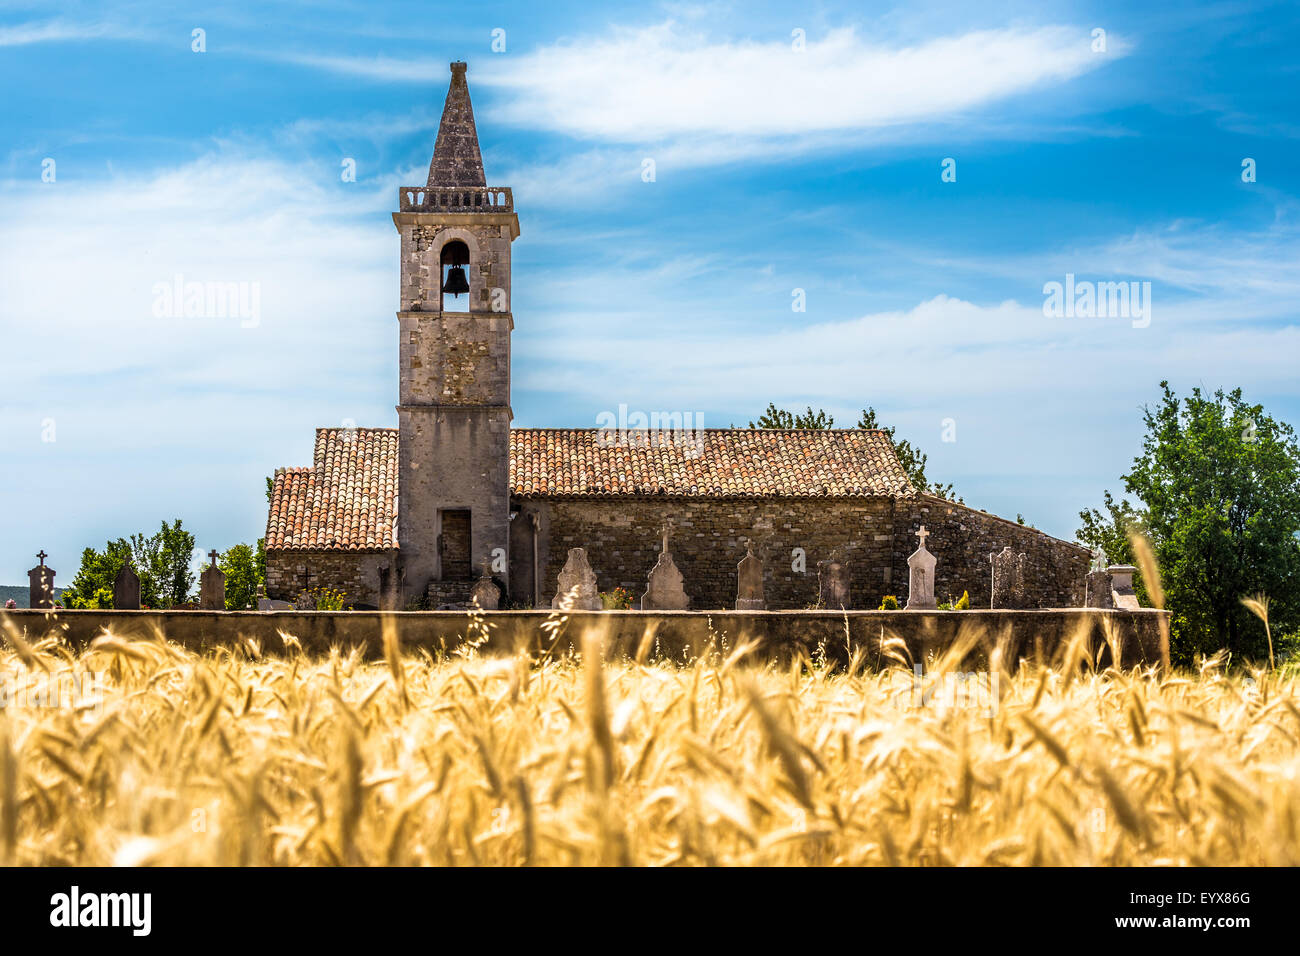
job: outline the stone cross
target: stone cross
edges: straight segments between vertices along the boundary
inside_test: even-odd
[[[214,548],[210,555],[211,563],[209,567],[203,570],[200,576],[200,610],[225,610],[225,575],[217,565],[216,560],[217,553]]]
[[[670,520],[666,519],[665,520],[662,527],[662,553],[669,553],[669,537],[672,526]]]
[[[472,588],[470,600],[472,604],[483,610],[498,610],[501,594],[498,587],[491,577],[491,561],[485,558],[480,564],[481,575]]]
[[[671,555],[667,550],[667,530],[665,530],[665,550],[661,552],[656,563],[649,573],[647,579],[647,588],[641,599],[641,610],[687,610],[689,606],[689,598],[684,589],[684,578],[676,566]]]
[[[35,609],[53,609],[54,583],[55,571],[44,564],[44,559],[48,556],[43,550],[37,554],[40,564],[29,571],[29,607]]]
[[[576,588],[576,594],[570,606],[572,610],[601,610],[603,606],[597,590],[596,577],[588,562],[586,551],[582,548],[569,549],[566,562],[558,577],[558,585],[557,592],[552,602],[552,609],[560,608],[567,595]]]
[[[746,556],[739,562],[737,570],[738,583],[737,598],[735,604],[735,610],[766,610],[763,586],[763,570],[761,561],[753,552],[752,543],[746,542]]]
[[[922,524],[917,534],[920,539],[920,547],[908,558],[909,574],[909,587],[906,610],[933,610],[937,608],[934,591],[936,558],[925,546],[925,540],[930,534]]]
[[[215,548],[210,551],[209,556],[211,564],[214,568],[217,564],[219,555]]]

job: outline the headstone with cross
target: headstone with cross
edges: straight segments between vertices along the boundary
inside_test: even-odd
[[[916,534],[920,542],[916,551],[908,557],[909,575],[909,588],[906,610],[934,610],[937,606],[934,590],[937,559],[926,547],[926,538],[931,535],[922,524]]]
[[[573,610],[601,610],[603,606],[597,588],[596,576],[590,565],[584,548],[573,548],[568,551],[566,562],[558,576],[557,591],[552,601],[552,609],[559,609],[565,606]]]
[[[491,559],[484,559],[481,563],[481,574],[471,590],[471,604],[482,610],[498,610],[500,601],[501,591],[491,576]]]
[[[737,570],[738,585],[735,610],[766,610],[763,582],[763,569],[761,561],[753,552],[752,542],[746,541],[746,556],[739,562]]]
[[[29,606],[34,609],[52,609],[54,605],[54,583],[55,570],[45,565],[45,559],[49,555],[42,550],[37,554],[39,565],[29,570]]]
[[[141,606],[141,593],[140,580],[128,559],[115,577],[113,588],[114,610],[139,610]]]
[[[851,609],[851,572],[847,563],[841,561],[835,552],[828,559],[818,563],[818,579],[819,603],[821,607],[834,610]]]
[[[641,598],[640,606],[641,610],[685,610],[689,608],[690,599],[684,588],[684,577],[676,566],[669,549],[669,538],[672,527],[671,519],[665,519],[661,529],[662,541],[662,548],[656,562],[647,577],[647,587]]]
[[[214,549],[209,553],[210,565],[202,571],[200,578],[200,610],[225,610],[225,575],[218,566],[219,553]]]

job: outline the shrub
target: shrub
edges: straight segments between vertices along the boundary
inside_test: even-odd
[[[633,596],[629,591],[621,587],[616,587],[610,592],[600,592],[599,597],[605,610],[631,609],[633,603]]]
[[[351,610],[350,606],[346,604],[346,594],[340,590],[324,587],[318,587],[301,591],[294,603],[296,609],[331,611]]]
[[[956,610],[970,610],[971,605],[968,591],[964,590],[960,599],[956,602],[955,607]]]
[[[885,595],[881,603],[879,609],[882,610],[899,610],[900,606],[897,597],[893,595]]]

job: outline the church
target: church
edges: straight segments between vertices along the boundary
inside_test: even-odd
[[[292,601],[304,588],[336,587],[356,609],[428,609],[463,607],[484,568],[498,587],[502,608],[550,607],[569,548],[585,547],[600,590],[642,593],[669,527],[671,552],[695,611],[734,606],[738,564],[750,546],[760,559],[768,609],[805,609],[818,601],[818,564],[834,559],[847,567],[852,608],[876,608],[887,594],[906,602],[908,560],[923,524],[938,562],[933,583],[940,601],[969,592],[973,608],[990,604],[990,554],[1008,547],[1025,554],[1023,585],[1033,607],[1081,607],[1089,554],[1086,548],[913,488],[885,432],[866,430],[700,429],[688,435],[586,428],[513,428],[511,397],[511,255],[520,231],[511,188],[487,185],[466,77],[466,63],[454,63],[426,184],[401,188],[393,221],[400,237],[397,428],[318,428],[312,465],[276,470],[266,531],[267,596]]]

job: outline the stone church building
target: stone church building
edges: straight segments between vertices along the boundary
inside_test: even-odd
[[[596,428],[520,429],[511,427],[511,251],[520,231],[510,188],[486,185],[464,64],[455,62],[426,185],[401,188],[393,220],[400,237],[398,428],[318,428],[312,465],[276,471],[266,533],[268,597],[291,600],[305,587],[339,587],[358,608],[396,609],[464,604],[485,560],[503,596],[502,607],[549,607],[569,548],[585,547],[602,592],[620,586],[639,596],[661,548],[661,528],[671,524],[671,551],[695,610],[731,608],[736,600],[737,566],[750,542],[761,560],[768,608],[802,609],[818,601],[817,565],[833,556],[849,567],[852,607],[875,608],[888,593],[907,602],[907,560],[923,523],[938,561],[934,589],[940,601],[969,591],[973,607],[989,606],[991,553],[1007,546],[1025,554],[1025,590],[1034,606],[1081,606],[1088,550],[966,506],[920,493],[910,483],[883,431],[710,429],[686,432],[613,432]]]

